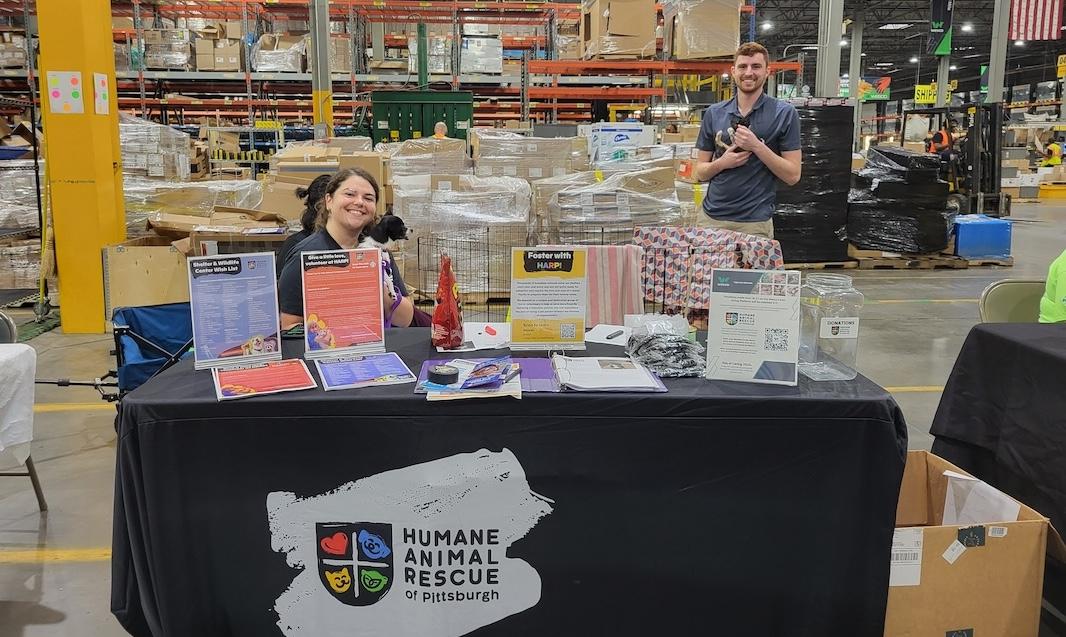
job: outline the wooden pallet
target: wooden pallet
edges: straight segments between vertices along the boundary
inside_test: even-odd
[[[1012,267],[1014,264],[1013,256],[999,259],[994,258],[972,259],[967,259],[969,267],[996,266]]]
[[[898,257],[862,258],[858,259],[858,269],[863,270],[886,269],[913,269],[922,270],[945,269],[965,269],[969,267],[969,262],[964,258],[932,255],[919,257],[902,255]]]
[[[853,269],[858,267],[858,261],[840,261],[838,262],[820,262],[798,263],[786,263],[783,269],[790,270],[815,270],[838,269]]]

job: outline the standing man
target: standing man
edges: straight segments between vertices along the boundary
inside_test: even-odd
[[[705,111],[696,145],[698,151],[695,175],[700,182],[709,181],[700,219],[703,226],[728,229],[772,238],[777,180],[789,185],[797,184],[801,175],[800,127],[797,110],[790,104],[767,96],[763,90],[769,74],[769,55],[764,46],[750,41],[737,50],[731,72],[736,93],[732,99],[712,105]]]

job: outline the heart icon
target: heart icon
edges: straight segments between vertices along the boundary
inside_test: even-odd
[[[323,550],[328,553],[334,555],[345,555],[348,545],[348,536],[342,532],[338,532],[329,537],[322,538],[320,544]]]

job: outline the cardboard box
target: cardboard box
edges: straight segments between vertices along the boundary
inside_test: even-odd
[[[344,153],[339,156],[339,169],[354,168],[360,168],[366,171],[374,177],[379,187],[384,184],[385,177],[384,170],[384,162],[381,154],[371,151],[361,151],[353,153]]]
[[[103,251],[105,313],[108,318],[116,307],[142,306],[189,301],[189,292],[186,259],[183,253],[171,244],[171,239],[160,237],[144,237],[105,247]]]
[[[591,0],[583,4],[580,30],[584,57],[623,58],[653,57],[656,52],[656,39],[657,13],[655,3],[644,0]]]
[[[242,52],[243,48],[240,42],[233,42],[226,40],[218,40],[214,52],[214,70],[219,71],[237,71],[241,70],[241,66]]]
[[[213,56],[215,51],[215,46],[216,40],[200,38],[194,42],[194,51],[197,56]]]
[[[197,54],[195,57],[195,68],[200,71],[211,71],[215,70],[215,58],[213,54],[209,55],[203,55]]]
[[[269,228],[287,225],[286,219],[273,212],[226,206],[215,206],[210,217],[162,213],[148,220],[147,227],[158,235],[172,239],[186,238],[196,227],[208,227],[230,231],[237,231],[247,228]]]
[[[461,51],[460,68],[462,73],[476,73],[499,74],[503,72],[503,46],[499,39],[492,37],[463,37],[461,43]]]
[[[518,158],[512,157],[497,158],[483,157],[476,162],[474,174],[480,177],[498,177],[503,176],[532,180],[563,176],[571,171],[569,160],[564,160],[547,158],[529,157]]]
[[[676,133],[666,132],[662,132],[662,144],[683,143],[684,141],[683,135],[680,132]]]
[[[326,142],[326,146],[330,148],[339,148],[344,153],[352,153],[369,151],[373,150],[371,138],[362,136],[350,136],[348,137],[337,137],[329,138]]]
[[[666,26],[664,37],[664,48],[674,59],[683,60],[733,56],[739,45],[741,3],[735,0],[682,0],[664,6],[664,22]]]
[[[897,511],[885,630],[886,637],[924,637],[932,635],[993,635],[997,637],[1032,637],[1039,632],[1045,552],[1066,558],[1061,538],[1042,515],[1021,503],[1017,520],[942,526],[950,482],[943,472],[967,473],[944,460],[925,451],[909,451]],[[957,505],[971,500],[956,487],[952,489]]]
[[[242,24],[241,20],[226,20],[224,23],[224,37],[228,39],[233,39],[240,40],[243,34],[242,29]]]
[[[304,210],[304,201],[297,196],[296,191],[303,185],[271,180],[262,182],[262,199],[256,210],[273,213],[289,221],[296,221],[300,219]]]
[[[0,289],[37,289],[39,281],[41,260],[41,242],[38,238],[0,243]]]

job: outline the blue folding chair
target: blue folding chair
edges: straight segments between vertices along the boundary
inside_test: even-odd
[[[176,363],[191,350],[193,342],[190,303],[174,303],[152,306],[115,308],[112,317],[117,365],[118,399]]]

